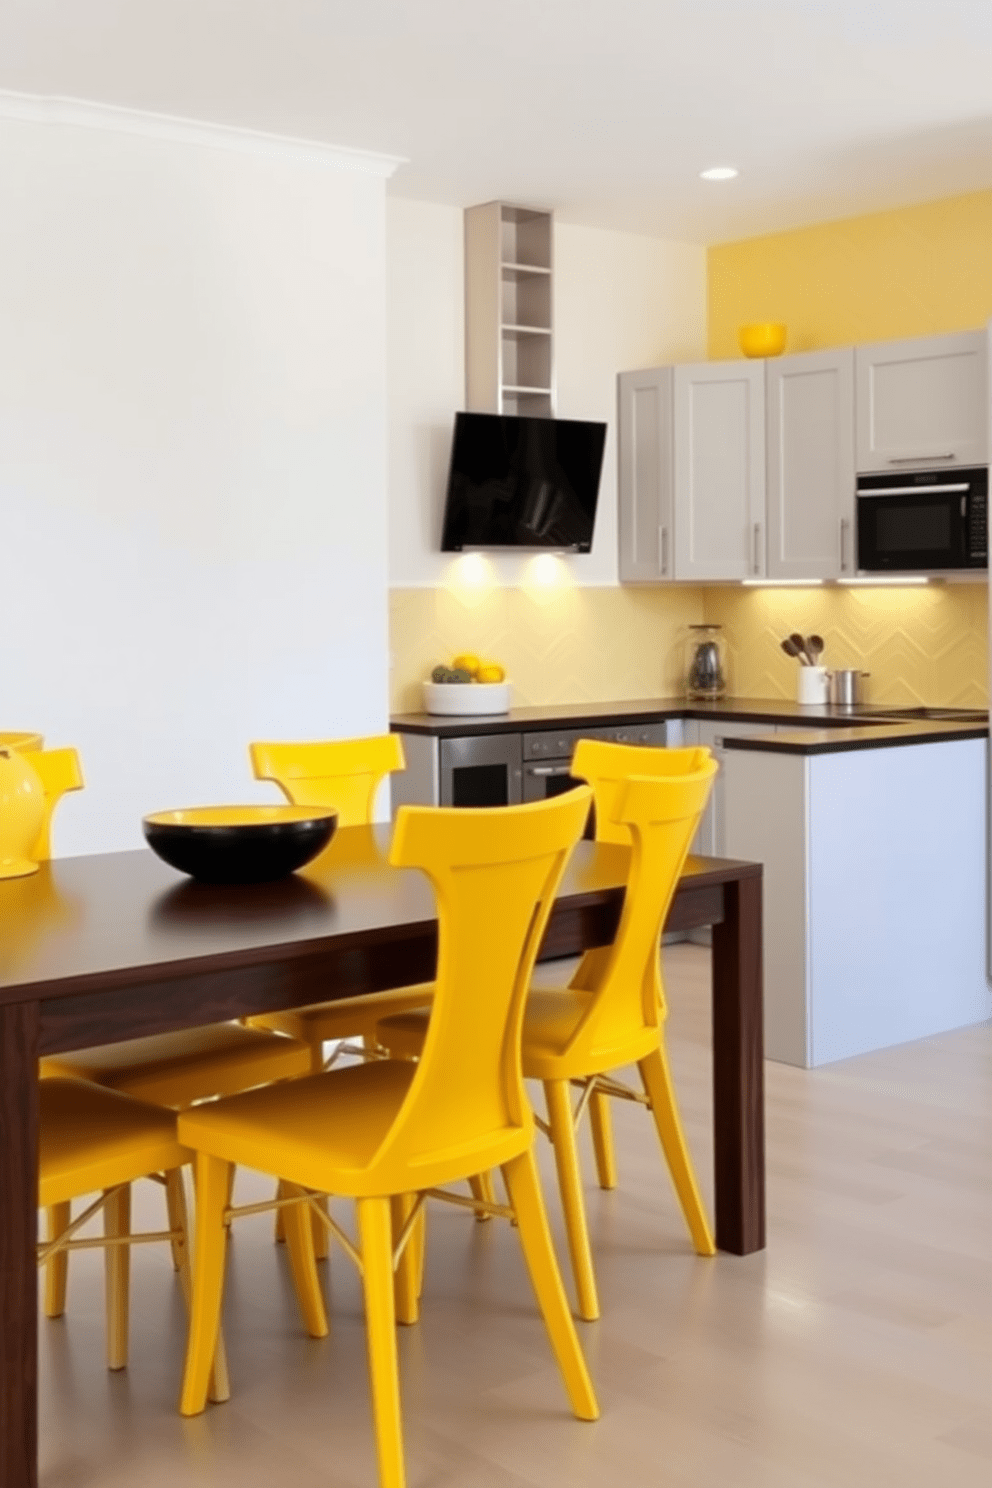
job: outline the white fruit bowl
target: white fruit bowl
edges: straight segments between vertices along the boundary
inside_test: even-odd
[[[445,683],[423,682],[424,709],[429,713],[455,716],[503,714],[509,711],[511,696],[511,686],[510,682],[490,683]]]

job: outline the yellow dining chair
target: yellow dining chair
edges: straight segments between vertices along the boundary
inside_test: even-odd
[[[380,736],[317,742],[254,742],[248,747],[255,778],[274,781],[292,804],[332,806],[338,810],[338,827],[370,825],[378,788],[389,773],[406,768],[401,736],[392,733]],[[333,1064],[341,1053],[375,1058],[377,1022],[387,1016],[430,1004],[432,986],[422,984],[412,988],[398,988],[251,1018],[251,1025],[276,1030],[306,1043],[311,1050],[311,1069],[315,1073]],[[472,1179],[472,1191],[480,1201],[475,1218],[486,1220],[494,1194],[488,1174]],[[325,1229],[315,1220],[314,1235],[319,1258],[327,1255]],[[338,1049],[325,1061],[324,1044],[338,1041]],[[282,1210],[277,1214],[276,1237],[283,1240]]]
[[[339,828],[371,824],[376,794],[387,774],[406,768],[400,735],[392,733],[383,736],[315,742],[251,743],[250,756],[256,778],[274,781],[292,804],[336,807]],[[278,1030],[309,1044],[313,1073],[324,1068],[324,1042],[356,1038],[364,1039],[365,1049],[352,1048],[349,1052],[368,1053],[374,1044],[376,1023],[384,1016],[427,1004],[431,988],[420,986],[412,993],[407,989],[389,990],[252,1018],[252,1024]]]
[[[613,944],[583,959],[566,989],[536,988],[528,996],[523,1027],[523,1066],[525,1077],[543,1081],[549,1120],[540,1124],[552,1141],[581,1318],[592,1321],[600,1314],[588,1234],[575,1134],[576,1126],[593,1095],[637,1100],[651,1109],[670,1172],[697,1253],[713,1256],[715,1247],[681,1126],[663,1038],[663,1024],[667,1014],[660,968],[660,936],[686,855],[718,768],[707,749],[631,752],[639,763],[647,753],[667,755],[670,775],[608,776],[604,756],[599,759],[600,796],[608,821],[629,831],[631,862],[620,924]],[[424,1044],[427,1025],[425,1014],[412,1012],[386,1020],[379,1028],[379,1038],[392,1053],[413,1057]],[[633,1091],[612,1074],[628,1064],[637,1064],[644,1092]],[[570,1086],[579,1085],[583,1092],[573,1113]],[[592,769],[588,760],[577,758],[574,766]]]
[[[612,811],[617,792],[625,779],[634,774],[650,776],[676,774],[695,766],[696,748],[658,748],[612,743],[590,739],[578,741],[570,767],[573,774],[590,785],[594,793],[595,839],[599,841],[630,846],[630,832],[626,825],[612,820]],[[617,1168],[608,1095],[596,1088],[587,1099],[598,1183],[604,1190],[617,1186]],[[573,981],[577,984],[593,985],[609,954],[609,946],[587,951]]]
[[[85,1080],[173,1110],[218,1095],[235,1093],[265,1083],[306,1073],[311,1064],[308,1046],[277,1033],[228,1022],[188,1031],[164,1034],[47,1057],[40,1064],[40,1076]],[[34,852],[37,861],[48,860],[51,852],[51,816],[63,794],[84,786],[77,751],[70,749],[32,751],[29,761],[42,782],[47,812]],[[64,1249],[53,1253],[46,1272],[45,1311],[50,1316],[59,1316],[65,1310],[68,1256]],[[171,1229],[176,1229],[183,1202],[181,1174],[175,1170],[166,1175],[166,1193]],[[60,1233],[68,1222],[69,1207],[66,1203],[48,1215],[49,1235]],[[173,1246],[174,1264],[180,1269],[180,1251]]]
[[[54,812],[64,794],[84,788],[84,781],[77,751],[71,747],[53,750],[32,749],[29,754],[29,762],[41,780],[45,801],[46,813],[42,827],[31,854],[32,858],[38,862],[47,861],[51,856],[51,823]]]
[[[356,1199],[359,1239],[356,1247],[329,1216],[322,1220],[360,1267],[364,1290],[373,1412],[381,1488],[402,1488],[404,1479],[394,1319],[413,1322],[417,1313],[415,1267],[409,1243],[425,1196],[446,1197],[440,1186],[501,1166],[510,1200],[497,1212],[516,1221],[529,1272],[574,1411],[590,1420],[599,1412],[554,1257],[533,1154],[534,1119],[525,1093],[520,1062],[520,1020],[533,963],[569,853],[583,830],[592,794],[585,786],[550,801],[493,810],[401,807],[388,860],[397,868],[421,868],[438,898],[439,949],[430,1026],[419,1062],[373,1060],[194,1108],[179,1117],[180,1140],[195,1150],[197,1218],[192,1321],[180,1410],[190,1416],[204,1409],[207,1378],[221,1313],[230,1164],[247,1164],[279,1177],[291,1210],[329,1193]],[[328,1325],[311,1250],[293,1270],[307,1328],[313,1336],[324,1336]],[[295,1220],[308,1243],[311,1229]]]
[[[112,1371],[125,1367],[128,1356],[130,1246],[155,1241],[170,1241],[180,1254],[180,1271],[187,1302],[191,1295],[187,1216],[183,1205],[165,1233],[132,1232],[130,1217],[131,1183],[139,1178],[177,1173],[192,1157],[178,1142],[175,1114],[84,1082],[52,1078],[39,1083],[38,1200],[50,1213],[65,1214],[66,1222],[37,1247],[39,1264],[51,1265],[53,1258],[76,1248],[105,1247],[107,1365]],[[221,1338],[218,1334],[216,1354],[208,1366],[210,1397],[219,1401],[228,1398],[227,1369]],[[77,1232],[103,1210],[104,1237],[76,1239]],[[96,1192],[100,1196],[70,1223],[67,1218],[71,1201]]]

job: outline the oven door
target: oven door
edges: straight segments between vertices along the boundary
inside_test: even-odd
[[[444,738],[439,743],[439,797],[441,806],[476,807],[515,805],[521,802],[521,736],[516,731],[486,735]]]
[[[523,766],[523,801],[530,802],[545,800],[561,794],[583,783],[571,775],[569,762],[565,760],[551,760],[538,762],[526,762]]]
[[[863,572],[922,572],[987,567],[984,495],[965,479],[949,479],[933,486],[884,484],[859,482],[857,493],[858,569]]]

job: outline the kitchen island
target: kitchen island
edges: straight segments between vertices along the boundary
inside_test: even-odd
[[[724,759],[724,838],[727,852],[748,856],[765,864],[766,1053],[775,1060],[810,1067],[983,1021],[992,1015],[986,951],[986,828],[987,736],[966,727],[936,723],[919,732],[902,726],[778,732],[726,739]]]

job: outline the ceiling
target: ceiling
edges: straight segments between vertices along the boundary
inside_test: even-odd
[[[99,102],[406,157],[389,188],[396,194],[463,206],[496,198],[554,208],[561,219],[699,242],[713,242],[992,186],[992,0],[464,0],[4,0],[0,9],[0,90]],[[700,169],[725,162],[739,166],[740,178],[720,185],[699,180]]]

